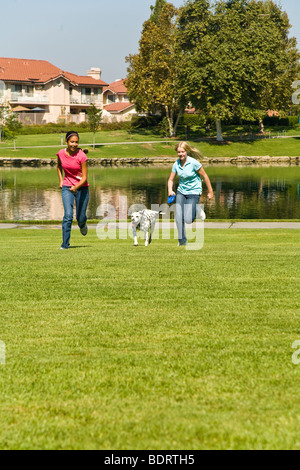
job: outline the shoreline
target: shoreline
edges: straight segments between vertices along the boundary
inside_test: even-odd
[[[236,157],[203,157],[201,163],[208,165],[222,165],[235,166],[244,165],[275,166],[300,166],[300,156],[273,156],[238,156]],[[135,166],[169,166],[174,163],[177,157],[156,157],[134,158],[116,158],[89,158],[88,160],[89,166],[98,166],[111,167],[126,166],[130,167]],[[41,167],[48,166],[52,167],[56,166],[56,159],[38,158],[0,157],[0,167]]]

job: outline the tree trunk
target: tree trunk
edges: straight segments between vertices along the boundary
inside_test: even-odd
[[[174,127],[174,136],[175,138],[176,134],[177,127],[179,123],[179,121],[183,114],[183,110],[181,109],[178,114]]]
[[[168,119],[169,131],[169,135],[170,137],[174,137],[174,133],[173,118],[173,113],[172,110],[171,112],[171,114],[168,106],[165,106],[167,121]]]
[[[220,142],[224,141],[222,134],[222,128],[221,121],[220,119],[216,119],[216,127],[217,137],[217,141]]]
[[[263,120],[261,119],[259,119],[259,133],[263,134],[265,130],[264,131],[264,127]]]

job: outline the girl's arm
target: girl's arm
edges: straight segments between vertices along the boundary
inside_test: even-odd
[[[203,168],[202,166],[201,169],[197,173],[203,177],[206,184],[208,190],[208,194],[207,195],[208,199],[212,199],[214,196],[213,190],[212,187],[210,180],[208,176]]]
[[[87,171],[88,173],[87,166],[87,161],[86,161],[81,164],[82,171],[82,176],[79,182],[76,186],[72,186],[70,189],[70,191],[74,193],[87,182]]]
[[[177,173],[171,172],[168,182],[168,195],[171,196],[175,194],[175,192],[173,190],[173,185],[176,174]]]
[[[57,163],[57,171],[59,179],[59,187],[62,188],[63,184],[63,171],[60,158],[58,156]]]

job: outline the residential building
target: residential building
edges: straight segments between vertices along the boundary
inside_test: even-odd
[[[10,106],[12,110],[18,113],[20,120],[24,123],[39,123],[43,124],[62,120],[78,123],[85,122],[87,110],[94,104],[99,108],[103,109],[103,92],[109,84],[101,80],[101,68],[92,68],[88,71],[86,76],[80,76],[60,69],[47,61],[41,60],[18,59],[10,58],[0,58],[0,81],[1,99],[2,103]]]
[[[124,79],[113,82],[103,89],[103,122],[115,122],[127,120],[131,119],[132,115],[136,113],[135,106],[133,103],[130,103],[127,93],[127,89],[124,83]]]

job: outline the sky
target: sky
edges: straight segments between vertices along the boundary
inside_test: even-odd
[[[102,78],[105,82],[110,83],[118,79],[125,78],[127,66],[125,62],[125,57],[138,52],[138,45],[142,29],[143,22],[150,17],[150,6],[155,4],[155,0],[52,0],[45,2],[38,0],[14,0],[6,1],[2,0],[0,6],[1,27],[0,31],[1,57],[47,60],[63,70],[84,76],[91,67],[99,67],[102,72]],[[300,0],[279,0],[277,1],[288,14],[292,26],[291,35],[296,36],[300,50]],[[185,0],[168,0],[176,7],[182,6]]]

